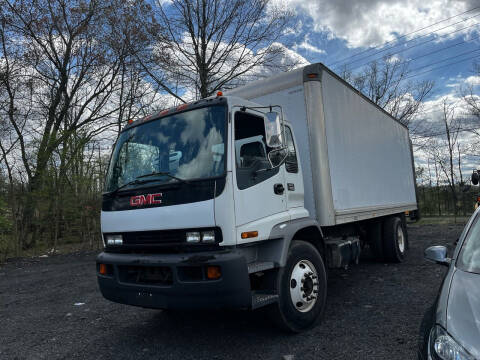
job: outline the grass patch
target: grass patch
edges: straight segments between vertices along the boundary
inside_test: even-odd
[[[443,216],[441,217],[422,217],[419,221],[415,222],[408,222],[410,226],[411,225],[415,226],[430,225],[447,225],[452,224],[465,225],[469,219],[471,217],[466,217],[460,216],[456,217],[456,218],[452,216]]]

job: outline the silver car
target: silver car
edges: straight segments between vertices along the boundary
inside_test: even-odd
[[[425,249],[425,258],[435,262],[449,267],[442,284],[438,295],[433,306],[427,311],[422,322],[419,355],[419,359],[448,360],[467,360],[480,359],[480,215],[479,208],[472,216],[463,231],[458,241],[452,257],[447,257],[447,248],[443,246],[433,246]]]

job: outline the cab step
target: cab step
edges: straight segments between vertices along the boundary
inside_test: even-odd
[[[256,309],[264,306],[272,304],[277,302],[279,297],[278,294],[269,293],[254,291],[252,291],[252,309]]]

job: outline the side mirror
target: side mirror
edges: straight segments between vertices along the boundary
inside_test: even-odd
[[[479,182],[479,175],[477,171],[473,171],[471,178],[471,181],[473,185],[477,185]]]
[[[428,260],[442,265],[449,266],[451,262],[451,259],[447,257],[447,248],[444,246],[432,246],[424,250],[424,258]]]
[[[267,146],[274,148],[281,147],[283,145],[282,136],[282,126],[278,112],[267,112],[265,115],[265,124],[266,140]]]

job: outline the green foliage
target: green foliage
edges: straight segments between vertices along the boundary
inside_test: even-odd
[[[8,212],[7,202],[0,196],[0,233],[12,232],[11,231],[12,223],[9,215]]]

